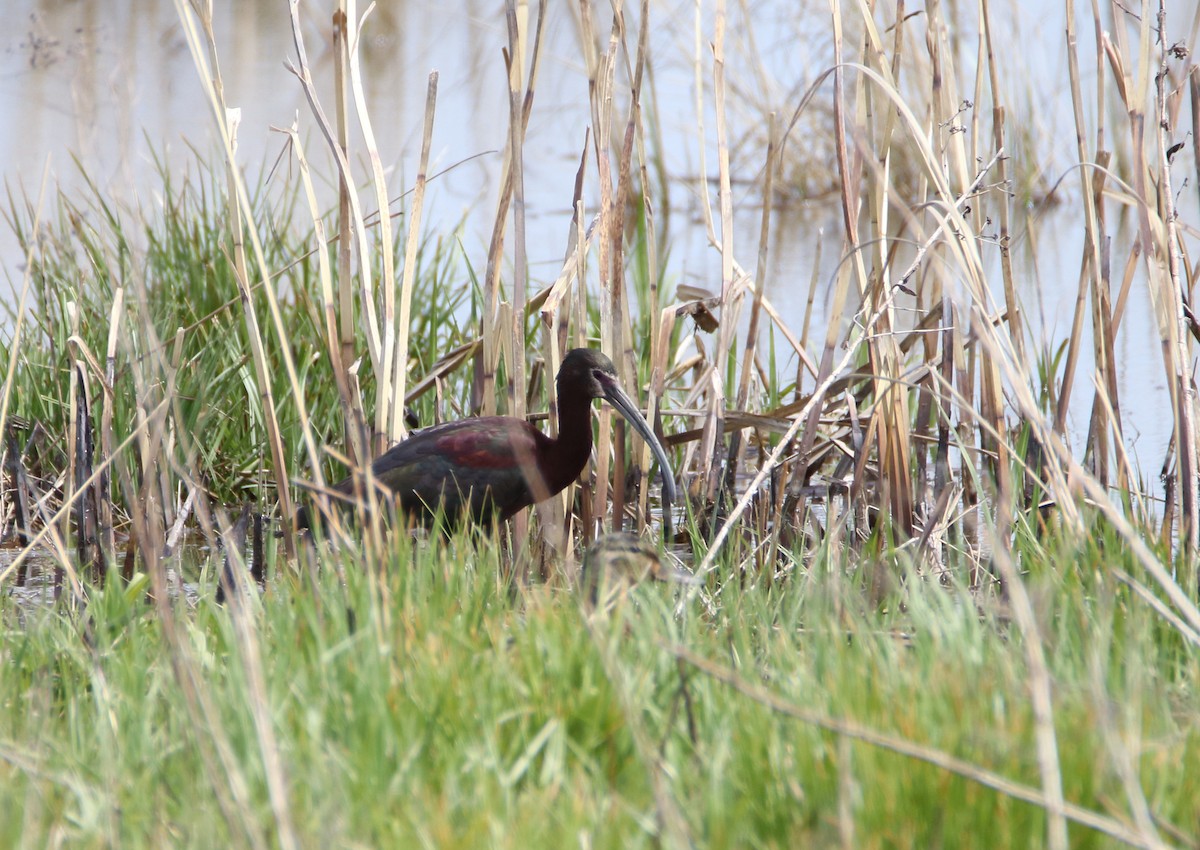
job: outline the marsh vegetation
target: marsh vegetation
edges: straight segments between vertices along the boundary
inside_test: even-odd
[[[15,846],[492,846],[1193,847],[1200,843],[1200,646],[1194,296],[1197,280],[1200,71],[1192,56],[1197,22],[1152,5],[1068,8],[1052,102],[1075,132],[1047,155],[1020,42],[998,37],[991,6],[781,8],[699,3],[693,25],[695,174],[669,170],[649,31],[680,12],[667,4],[494,4],[507,130],[488,240],[425,225],[438,118],[439,74],[419,87],[426,106],[404,182],[373,129],[359,49],[375,22],[358,7],[272,9],[292,34],[291,66],[310,113],[283,133],[286,156],[258,175],[238,165],[239,112],[230,107],[211,7],[178,0],[178,23],[219,142],[182,176],[161,162],[155,203],[132,212],[95,185],[74,195],[10,193],[7,219],[26,255],[3,346],[0,574],[0,843]],[[556,428],[553,375],[574,347],[603,349],[664,443],[685,504],[664,541],[652,452],[599,406],[592,462],[567,490],[485,534],[411,535],[380,509],[355,517],[331,511],[317,547],[295,533],[295,513],[328,483],[421,426],[497,412]],[[545,29],[572,26],[591,120],[578,133],[577,177],[560,191],[571,215],[554,269],[529,264],[524,177],[541,155],[524,134],[539,109]],[[614,604],[594,606],[577,589],[582,553],[600,533],[622,529],[659,549],[657,563],[694,579],[629,587]],[[1127,349],[1150,350],[1170,440],[1145,470],[1131,450],[1121,359]],[[806,85],[793,91],[727,57],[769,27],[823,32]],[[812,241],[811,277],[771,280],[785,209],[819,194],[835,212],[838,229]],[[1051,252],[1074,297],[1060,338],[1029,317],[1042,305],[1040,256]],[[676,239],[702,230],[716,287],[679,280],[669,260]],[[752,240],[735,227],[735,206],[758,220]],[[1051,211],[1083,237],[1056,241]],[[1129,329],[1133,311],[1151,317],[1155,336]],[[672,205],[680,182],[693,194],[688,211]]]

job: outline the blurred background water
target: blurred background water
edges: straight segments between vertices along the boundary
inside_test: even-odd
[[[220,163],[209,110],[172,4],[156,0],[9,0],[0,41],[0,167],[8,193],[35,203],[41,191],[82,195],[89,179],[112,204],[149,215],[159,202],[160,168],[180,178],[197,173],[197,160]],[[476,268],[484,266],[509,123],[503,53],[507,41],[503,0],[398,0],[376,6],[365,25],[362,50],[365,91],[393,197],[410,186],[419,153],[428,72],[440,73],[431,173],[450,169],[429,184],[422,230],[448,234],[461,225],[462,250]],[[1026,2],[996,5],[996,38],[1026,57],[1019,74],[1004,81],[1015,172],[1022,176],[1029,201],[1014,229],[1014,256],[1035,349],[1054,350],[1069,334],[1078,283],[1083,226],[1072,162],[1075,152],[1062,10]],[[649,141],[662,168],[667,201],[655,210],[669,238],[666,283],[720,291],[720,256],[708,243],[700,198],[708,191],[715,212],[716,152],[709,45],[700,44],[703,138],[697,125],[696,3],[653,0],[646,109],[662,136]],[[773,110],[788,119],[813,81],[833,60],[827,6],[783,0],[731,3],[728,42],[729,126],[735,201],[735,253],[751,269],[757,250],[767,113]],[[334,199],[333,169],[300,88],[284,63],[295,56],[286,2],[216,3],[216,34],[228,104],[242,109],[238,156],[251,184],[293,164],[278,128],[298,123],[327,205]],[[591,119],[578,20],[568,4],[551,3],[542,65],[526,145],[527,246],[535,287],[555,278],[566,250],[574,179]],[[813,327],[819,327],[826,286],[840,257],[840,213],[829,172],[826,150],[832,85],[826,81],[790,139],[792,153],[773,215],[767,289],[788,327],[800,327],[814,269],[820,282]],[[1145,473],[1156,475],[1170,437],[1171,417],[1153,315],[1145,286],[1137,281],[1116,343],[1128,446]],[[302,4],[309,58],[326,109],[333,108],[330,3]],[[10,227],[0,227],[0,298],[15,302],[25,261]],[[960,79],[972,80],[977,33],[973,7],[957,11]],[[1078,444],[1086,431],[1092,388],[1076,391],[1070,429]],[[1168,4],[1170,23],[1185,42],[1196,12],[1187,1]],[[1090,43],[1080,43],[1085,86],[1094,88],[1095,62]],[[1113,256],[1122,262],[1134,236],[1127,227],[1115,235]],[[1188,184],[1179,198],[1180,208],[1196,209],[1196,186]],[[711,36],[711,9],[705,4],[700,21],[701,40]],[[1065,178],[1053,204],[1040,204],[1059,179]],[[589,178],[589,215],[598,202],[594,178]],[[1089,374],[1090,344],[1083,347],[1082,375]],[[1092,20],[1080,18],[1079,31],[1091,35]]]

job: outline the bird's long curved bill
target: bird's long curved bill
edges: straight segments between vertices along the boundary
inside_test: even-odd
[[[605,399],[616,408],[651,449],[660,467],[663,482],[662,493],[662,507],[665,526],[670,530],[672,521],[671,511],[676,495],[674,476],[665,450],[654,434],[652,429],[640,412],[637,406],[615,381],[605,383]]]

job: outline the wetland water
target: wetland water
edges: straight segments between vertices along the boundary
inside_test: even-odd
[[[0,48],[0,167],[9,190],[36,198],[41,180],[72,198],[87,194],[75,157],[107,198],[125,209],[154,209],[157,159],[174,175],[196,174],[196,153],[219,163],[208,107],[172,4],[155,0],[9,0]],[[441,73],[430,172],[458,166],[429,184],[423,230],[446,234],[462,222],[462,247],[476,269],[482,269],[495,208],[508,123],[508,102],[501,50],[507,44],[503,2],[472,0],[450,4],[410,0],[380,4],[368,18],[362,48],[365,92],[393,195],[410,185],[418,157],[428,72]],[[758,242],[760,174],[765,151],[765,114],[773,109],[790,116],[810,83],[832,62],[826,5],[775,1],[730,5],[727,75],[735,203],[735,253],[752,269]],[[716,151],[711,89],[711,55],[704,46],[704,138],[696,127],[694,3],[652,1],[651,82],[647,104],[663,134],[656,146],[668,179],[668,203],[656,212],[669,233],[668,282],[720,291],[720,256],[708,244],[699,197],[706,189],[715,200]],[[527,246],[535,288],[555,278],[566,247],[574,178],[590,117],[578,25],[565,4],[553,3],[526,147]],[[298,123],[328,202],[332,169],[298,83],[283,65],[294,53],[285,2],[217,3],[216,34],[229,105],[240,108],[239,159],[253,185],[281,156],[288,167],[284,136],[270,129]],[[999,4],[998,33],[1024,45],[1029,80],[1014,80],[1008,122],[1028,139],[1046,185],[1068,175],[1074,147],[1061,10],[1028,3]],[[1026,312],[1039,346],[1052,350],[1070,333],[1083,228],[1077,209],[1077,182],[1068,181],[1057,206],[1040,215],[1038,252],[1017,231],[1015,254]],[[801,326],[819,238],[824,238],[817,279],[827,282],[837,263],[840,212],[820,178],[805,187],[802,166],[789,203],[774,214],[767,290],[789,327]],[[1129,447],[1143,470],[1152,475],[1161,464],[1170,429],[1169,409],[1151,304],[1141,281],[1135,284],[1116,345]],[[325,1],[303,5],[308,53],[326,111],[332,109],[330,35]],[[16,300],[24,261],[9,228],[0,226],[0,298]],[[1092,392],[1078,389],[1070,423],[1078,446],[1086,429]],[[964,69],[972,66],[976,33],[972,20],[956,36]],[[1186,38],[1191,3],[1167,4],[1177,31]],[[828,82],[817,96],[810,132],[831,101]],[[820,329],[825,289],[817,297],[813,326]],[[596,209],[595,178],[589,173],[588,210]],[[1193,185],[1178,199],[1181,206],[1197,203]],[[1080,33],[1091,33],[1091,21],[1081,19]]]

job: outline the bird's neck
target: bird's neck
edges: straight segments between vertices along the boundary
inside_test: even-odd
[[[571,394],[560,394],[558,400],[558,438],[553,442],[551,475],[556,478],[562,475],[562,482],[551,489],[556,492],[577,479],[589,459],[593,443],[591,416],[591,399],[583,395]]]

